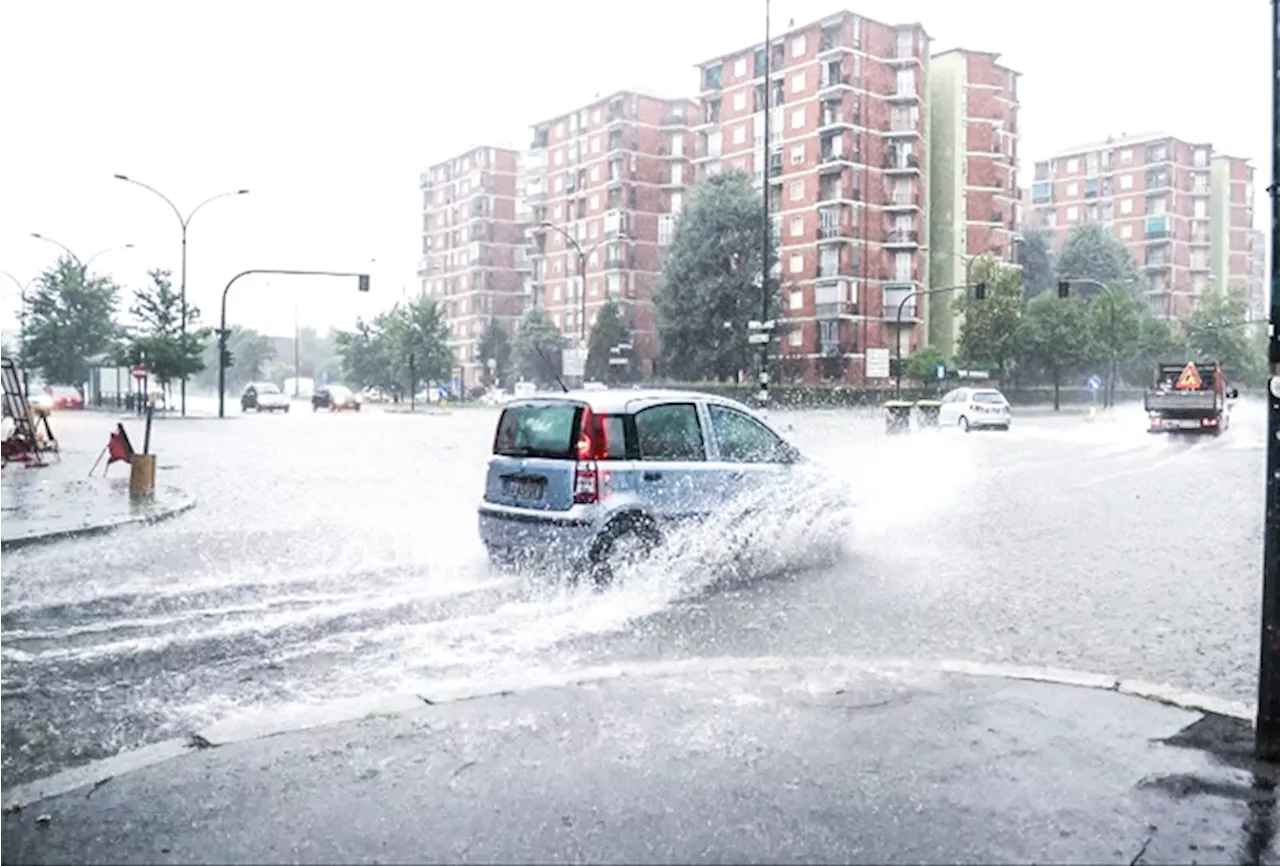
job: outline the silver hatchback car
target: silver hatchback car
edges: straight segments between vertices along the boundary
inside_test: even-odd
[[[479,513],[479,533],[491,559],[499,564],[533,557],[560,563],[578,572],[586,570],[597,583],[609,583],[619,565],[640,558],[660,544],[671,526],[704,517],[738,493],[804,461],[799,452],[758,415],[738,402],[706,394],[663,390],[582,390],[513,400],[506,405],[499,419]]]

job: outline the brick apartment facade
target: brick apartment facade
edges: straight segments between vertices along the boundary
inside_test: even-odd
[[[935,287],[961,286],[970,283],[969,265],[978,257],[989,253],[1009,262],[1016,261],[1015,241],[1019,228],[1018,145],[1019,141],[1017,72],[998,62],[999,54],[957,49],[933,55],[929,67],[930,165],[930,286]],[[954,356],[961,319],[951,311],[955,295],[943,293],[926,300],[929,342],[948,357]]]
[[[927,92],[928,38],[920,24],[892,26],[844,12],[778,35],[769,47],[769,82],[765,85],[765,46],[761,43],[699,64],[702,124],[696,128],[696,177],[728,170],[742,170],[761,188],[767,180],[770,210],[781,243],[775,273],[781,281],[783,330],[777,345],[783,380],[865,380],[867,347],[892,348],[899,302],[921,287],[927,276],[928,214]],[[924,306],[911,299],[904,305],[903,354],[907,354],[923,340],[919,319]],[[766,92],[771,113],[768,154],[765,158],[764,115]]]
[[[1055,246],[1060,247],[1073,227],[1088,221],[1102,222],[1129,249],[1140,271],[1140,287],[1155,314],[1173,317],[1187,314],[1196,297],[1211,285],[1229,286],[1244,282],[1249,272],[1248,231],[1252,224],[1252,171],[1246,161],[1215,155],[1211,144],[1189,142],[1161,133],[1117,138],[1075,148],[1036,163],[1030,191],[1030,224],[1052,229]]]
[[[497,147],[478,147],[424,170],[419,178],[423,196],[422,255],[418,270],[422,293],[439,301],[448,321],[456,371],[469,388],[481,383],[481,367],[477,355],[479,340],[489,320],[496,319],[510,334],[523,306],[522,286],[517,259],[523,256],[524,229],[517,221],[517,152]]]
[[[651,376],[659,352],[652,301],[661,269],[661,247],[670,241],[674,217],[683,207],[685,191],[693,182],[691,123],[695,121],[696,104],[686,99],[664,99],[632,92],[620,92],[535,126],[532,146],[525,158],[524,189],[528,210],[528,271],[524,284],[531,304],[545,309],[573,347],[582,344],[607,297],[616,300],[633,334],[632,370],[638,375]],[[554,225],[575,238],[586,259],[585,298],[578,274],[577,250]]]
[[[1270,305],[1268,283],[1267,237],[1265,231],[1249,230],[1250,273],[1248,297],[1250,318],[1261,319],[1269,317]]]

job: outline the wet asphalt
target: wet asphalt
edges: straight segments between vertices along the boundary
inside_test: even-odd
[[[857,501],[840,562],[814,564],[803,556],[826,518],[763,526],[754,537],[760,568],[729,555],[742,527],[714,524],[603,594],[568,588],[548,575],[514,576],[490,571],[476,536],[474,512],[497,411],[463,410],[446,415],[314,414],[303,404],[288,415],[160,422],[153,433],[161,481],[195,497],[198,507],[171,522],[5,553],[0,569],[0,663],[5,787],[216,722],[286,717],[337,700],[384,692],[430,693],[448,683],[537,679],[576,666],[700,657],[829,656],[958,659],[1087,670],[1153,681],[1247,703],[1254,693],[1262,536],[1263,416],[1261,405],[1242,402],[1232,429],[1217,439],[1175,440],[1148,435],[1135,407],[1088,424],[1080,413],[1021,415],[1008,434],[946,431],[887,438],[875,419],[832,410],[776,414],[825,475]],[[87,470],[116,421],[104,415],[68,414],[57,420],[67,472]],[[801,487],[787,493],[802,512],[808,493]]]

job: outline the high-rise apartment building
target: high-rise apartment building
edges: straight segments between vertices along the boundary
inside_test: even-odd
[[[978,257],[989,253],[1010,262],[1016,261],[1015,241],[1018,229],[1018,73],[998,63],[999,54],[957,49],[934,55],[929,63],[930,245],[930,283],[933,288],[969,285],[971,264]],[[938,293],[928,300],[929,342],[948,357],[953,357],[961,318],[952,313],[953,293]]]
[[[769,46],[758,44],[699,64],[702,124],[697,127],[696,174],[701,177],[727,170],[741,170],[767,191],[780,245],[775,271],[781,285],[783,329],[777,349],[784,379],[865,381],[867,348],[892,348],[898,335],[897,316],[901,307],[904,357],[923,341],[920,319],[925,306],[915,294],[927,277],[928,213],[927,93],[928,37],[920,24],[891,26],[844,11],[777,36]],[[766,99],[770,113],[769,142],[764,141]]]
[[[536,126],[524,174],[529,216],[529,267],[527,287],[531,303],[546,310],[572,346],[584,345],[599,309],[609,297],[616,301],[633,334],[633,372],[643,376],[650,375],[659,352],[652,301],[661,271],[661,247],[670,242],[674,215],[680,213],[687,187],[692,184],[690,124],[696,120],[694,102],[684,99],[665,99],[632,92],[619,92]],[[584,287],[579,268],[586,270]]]
[[[517,223],[516,204],[517,152],[510,149],[481,146],[426,169],[419,178],[423,196],[422,254],[418,270],[422,292],[440,303],[449,327],[451,348],[466,388],[481,384],[481,365],[478,358],[478,343],[490,319],[496,319],[509,333],[521,312],[523,297],[517,258],[523,254],[523,228]]]
[[[1140,286],[1153,312],[1166,316],[1182,316],[1192,308],[1195,297],[1211,285],[1228,286],[1248,273],[1248,232],[1252,219],[1252,171],[1244,160],[1215,156],[1209,143],[1192,143],[1161,133],[1116,138],[1063,151],[1052,158],[1036,163],[1031,189],[1031,225],[1050,228],[1059,247],[1073,228],[1089,221],[1102,223],[1129,249],[1140,271]]]
[[[1249,259],[1250,273],[1248,297],[1250,318],[1261,320],[1269,317],[1270,307],[1270,294],[1268,287],[1267,237],[1265,232],[1257,230],[1249,230]]]
[[[1210,281],[1214,286],[1238,291],[1247,298],[1251,292],[1252,270],[1251,234],[1253,229],[1253,169],[1245,159],[1215,153],[1210,161]]]

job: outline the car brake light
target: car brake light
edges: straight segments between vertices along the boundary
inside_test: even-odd
[[[596,461],[608,458],[609,449],[607,430],[607,416],[596,415],[588,408],[584,408],[581,417],[579,437],[576,446],[577,465],[575,471],[574,502],[581,504],[595,503],[602,498],[601,472]]]
[[[1217,426],[1217,419],[1210,417],[1205,417],[1201,419],[1201,426],[1208,427]]]

